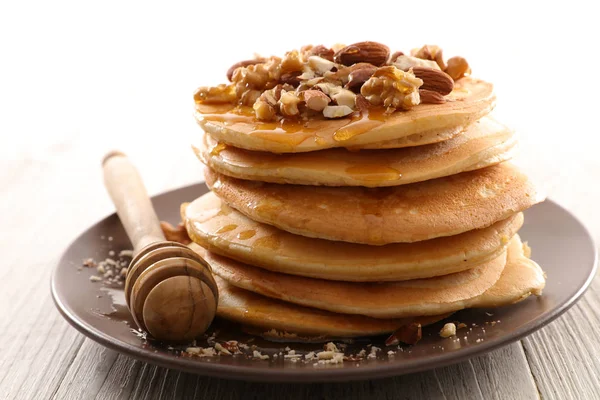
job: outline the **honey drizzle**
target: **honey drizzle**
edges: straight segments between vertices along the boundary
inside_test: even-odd
[[[282,118],[275,122],[263,122],[256,120],[252,107],[242,106],[235,106],[227,108],[222,106],[216,107],[205,106],[197,108],[202,119],[208,121],[220,122],[227,126],[237,124],[253,125],[251,129],[247,134],[269,141],[292,146],[297,146],[312,136],[317,145],[324,147],[333,140],[335,142],[344,142],[384,124],[388,117],[384,108],[370,108],[349,118],[344,119],[348,122],[338,129],[325,135],[319,131],[326,131],[328,127],[311,127],[311,122],[322,123],[328,121],[321,119],[306,121]],[[341,120],[331,120],[339,123]]]

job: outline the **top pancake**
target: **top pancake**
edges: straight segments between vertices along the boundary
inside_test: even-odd
[[[398,149],[349,151],[341,148],[295,154],[278,154],[245,150],[220,143],[206,133],[199,147],[193,149],[203,163],[220,173],[237,178],[277,183],[312,185],[381,187],[401,185],[447,176],[500,163],[510,158],[516,141],[511,130],[488,116],[469,126],[465,133],[446,141],[428,145]]]
[[[333,188],[295,185],[283,185],[242,180],[228,177],[206,168],[205,175],[206,183],[225,203],[256,221],[272,225],[289,232],[310,237],[376,245],[403,242],[412,242],[453,235],[472,230],[483,228],[526,209],[542,200],[533,183],[516,167],[507,162],[491,167],[418,183],[387,188],[338,187]]]
[[[330,119],[318,118],[304,122],[287,121],[283,122],[266,123],[256,120],[253,115],[252,109],[218,105],[197,104],[195,116],[201,127],[219,141],[239,148],[278,153],[291,153],[313,151],[337,147],[372,148],[391,148],[417,146],[446,140],[465,130],[473,122],[488,114],[493,108],[495,100],[492,84],[469,77],[465,77],[456,82],[453,92],[447,96],[448,101],[443,104],[421,104],[407,111],[401,111],[385,116],[382,111],[371,110],[365,115],[350,118]]]

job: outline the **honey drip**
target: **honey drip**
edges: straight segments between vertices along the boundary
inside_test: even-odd
[[[381,125],[386,121],[387,117],[383,108],[372,108],[356,117],[347,125],[337,130],[333,135],[334,140],[339,142],[349,140],[359,135],[367,132]]]
[[[397,180],[401,178],[401,174],[398,170],[382,165],[363,165],[359,166],[354,166],[346,168],[345,172],[349,175],[358,180],[376,182]]]
[[[280,244],[280,239],[277,235],[273,234],[268,236],[262,237],[258,239],[254,242],[254,246],[258,247],[267,248],[272,250],[276,250],[280,247],[281,243]]]
[[[256,231],[254,230],[248,230],[240,232],[237,236],[237,238],[241,240],[246,240],[252,238],[254,235],[255,237]]]
[[[221,152],[227,148],[227,145],[224,143],[216,143],[210,150],[210,155],[214,156],[218,156]]]
[[[228,224],[218,229],[218,230],[214,233],[219,234],[231,231],[237,228],[239,226],[235,224]]]

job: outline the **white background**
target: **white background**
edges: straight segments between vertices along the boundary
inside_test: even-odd
[[[2,1],[0,7],[0,174],[9,175],[25,164],[52,163],[61,149],[77,145],[81,150],[72,161],[72,176],[91,169],[77,167],[83,163],[99,163],[102,153],[114,147],[128,152],[142,171],[156,162],[181,163],[182,168],[198,168],[198,173],[187,181],[200,180],[200,169],[188,146],[199,130],[192,118],[192,94],[197,86],[223,82],[226,69],[233,63],[257,53],[265,55],[276,54],[308,43],[329,45],[367,40],[383,41],[394,50],[407,50],[426,43],[443,46],[446,56],[463,55],[470,61],[475,76],[494,82],[499,98],[497,112],[504,122],[517,128],[523,143],[519,161],[547,184],[551,197],[560,185],[558,200],[576,212],[600,201],[598,152],[600,88],[598,13],[594,10],[592,1],[548,2],[363,1],[239,2],[226,1],[164,2],[103,1],[99,2],[54,0],[50,1]],[[158,182],[151,176],[144,176],[151,193],[187,182]],[[600,227],[600,216],[582,215],[590,223]],[[100,180],[100,172],[88,178]]]

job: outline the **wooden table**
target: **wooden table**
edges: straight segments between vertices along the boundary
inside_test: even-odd
[[[300,385],[247,383],[208,378],[157,367],[134,360],[107,349],[82,336],[59,315],[50,297],[49,280],[51,270],[64,248],[86,227],[113,210],[102,185],[99,162],[103,153],[117,138],[107,137],[97,146],[91,146],[85,136],[79,135],[43,148],[24,152],[11,159],[2,159],[0,166],[3,195],[0,199],[0,212],[3,228],[0,233],[0,249],[5,261],[0,269],[0,331],[4,333],[0,346],[0,398],[18,399],[159,398],[249,398],[272,399],[331,398],[340,399],[361,398],[528,399],[541,397],[545,399],[591,399],[600,397],[600,347],[598,337],[600,326],[600,281],[596,280],[584,298],[561,318],[521,341],[483,356],[455,365],[426,372],[382,380],[336,384],[318,384]],[[133,140],[119,141],[141,170],[151,194],[198,181],[201,176],[201,167],[183,140],[162,148],[135,146]],[[589,194],[580,191],[576,194],[566,185],[563,198],[556,196],[576,209]],[[598,240],[600,225],[594,225],[594,235]]]
[[[599,79],[593,74],[600,58],[593,37],[599,37],[597,13],[579,2],[546,2],[542,10],[536,2],[459,5],[448,1],[411,9],[398,5],[392,10],[339,11],[339,2],[263,7],[245,1],[243,11],[229,2],[172,2],[168,5],[145,2],[92,3],[70,0],[46,2],[0,2],[0,38],[0,91],[0,252],[3,256],[0,274],[0,399],[240,398],[277,399],[325,398],[562,399],[600,399],[600,282],[597,278],[588,292],[568,313],[524,340],[461,364],[416,374],[377,381],[338,384],[270,385],[211,379],[144,364],[106,349],[82,336],[59,315],[49,295],[50,271],[67,245],[83,230],[114,210],[101,184],[100,161],[103,154],[115,146],[127,152],[138,166],[152,195],[201,180],[200,166],[188,147],[189,137],[198,131],[191,118],[191,93],[196,85],[220,83],[228,66],[251,55],[255,51],[273,55],[310,42],[330,44],[340,41],[378,40],[405,51],[424,42],[441,44],[446,56],[463,55],[473,64],[475,74],[495,83],[503,120],[516,126],[523,138],[523,165],[550,184],[550,195],[585,221],[600,244],[600,160],[597,156]],[[278,22],[255,30],[252,21],[268,23],[315,9],[321,13],[306,19],[312,23],[340,16],[342,24],[332,29],[297,29]],[[360,22],[360,31],[343,24],[347,15]]]

